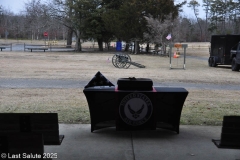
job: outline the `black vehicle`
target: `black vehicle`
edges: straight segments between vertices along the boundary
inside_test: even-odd
[[[237,46],[236,44],[233,48],[232,47],[230,54],[231,52],[232,62],[232,71],[239,71],[240,69],[240,41]]]
[[[236,47],[240,41],[240,35],[212,35],[211,40],[210,56],[208,60],[208,63],[210,67],[215,67],[218,65],[232,65],[232,63],[237,62],[236,59],[236,53],[238,52],[232,52],[232,54],[231,55],[231,50],[234,50],[234,47]],[[240,58],[239,55],[238,57]],[[235,69],[237,69],[236,67]]]

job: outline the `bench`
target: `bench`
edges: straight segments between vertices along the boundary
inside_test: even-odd
[[[12,50],[12,44],[11,43],[9,44],[0,44],[0,48],[2,52],[3,49],[5,49],[9,48],[11,52]]]
[[[2,136],[11,134],[28,133],[38,134],[42,134],[43,138],[44,145],[61,145],[64,135],[59,135],[58,114],[56,113],[0,113],[0,135]]]
[[[156,53],[156,55],[161,54],[162,50],[153,50],[153,54],[155,55]]]
[[[24,44],[24,52],[27,48],[27,50],[31,50],[31,52],[34,50],[43,50],[45,52],[47,49],[48,51],[48,46],[44,45],[32,45]]]
[[[0,46],[1,52],[4,48],[5,49],[7,48],[5,47]]]
[[[154,48],[150,47],[148,51],[150,54],[151,52],[153,56],[154,55],[156,54],[157,56],[158,52],[162,51],[161,50],[157,50]]]
[[[44,50],[45,53],[45,50],[48,50],[48,48],[25,48],[32,51],[31,52],[33,51],[31,50]]]
[[[76,48],[72,45],[51,45],[50,43],[50,51],[74,51],[75,49]]]

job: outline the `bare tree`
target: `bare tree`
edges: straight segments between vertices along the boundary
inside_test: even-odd
[[[72,43],[72,39],[73,33],[75,33],[76,39],[76,47],[75,45],[76,50],[81,51],[81,44],[80,40],[81,34],[79,27],[81,22],[81,16],[80,18],[78,14],[77,16],[75,5],[79,2],[74,2],[74,0],[53,0],[48,4],[51,17],[55,19],[67,28],[67,45],[71,45]]]
[[[192,8],[194,12],[194,14],[197,20],[198,26],[199,24],[200,32],[200,39],[202,42],[202,29],[201,25],[199,21],[198,14],[199,16],[199,12],[198,8],[200,5],[196,0],[192,0],[188,3],[188,7]]]
[[[45,4],[41,4],[41,1],[39,0],[33,0],[25,4],[25,23],[28,24],[26,29],[31,33],[31,38],[32,40],[36,39],[38,40],[42,35],[44,31],[48,29],[49,25],[49,18],[47,14],[47,7]]]
[[[173,27],[174,27],[172,19],[171,21],[171,16],[169,16],[163,21],[162,21],[158,19],[153,18],[152,16],[149,16],[144,18],[147,20],[147,27],[149,28],[148,32],[145,32],[144,35],[144,40],[145,38],[148,42],[153,43],[157,45],[162,45],[162,47],[165,53],[166,53],[166,47],[167,39],[165,38],[169,32],[173,31]]]
[[[13,27],[16,22],[13,20],[14,16],[13,12],[12,12],[8,10],[3,9],[5,8],[1,8],[0,21],[0,31],[1,37],[5,37],[5,39],[8,38],[8,37],[13,35],[12,32],[12,31],[14,27]]]
[[[208,18],[210,10],[211,0],[203,0],[203,7],[206,7],[204,8],[205,12],[205,41],[207,41],[208,33]]]

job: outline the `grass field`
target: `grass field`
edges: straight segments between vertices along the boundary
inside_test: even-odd
[[[208,48],[187,48],[186,70],[178,69],[169,69],[169,58],[144,54],[138,55],[130,55],[133,61],[143,64],[147,67],[142,69],[132,66],[128,69],[119,69],[114,67],[110,61],[115,52],[105,52],[101,53],[89,52],[22,52],[6,51],[0,52],[0,62],[1,66],[0,73],[0,78],[3,79],[71,79],[82,81],[90,81],[97,71],[101,71],[109,80],[116,83],[119,78],[131,77],[144,78],[149,78],[153,80],[153,83],[184,83],[199,84],[224,86],[229,85],[240,85],[240,76],[239,72],[232,72],[229,67],[219,67],[215,68],[209,67],[207,62],[208,54]],[[25,112],[58,112],[60,123],[90,123],[90,118],[87,101],[83,93],[83,88],[57,89],[29,88],[0,88],[0,113]],[[221,87],[217,89],[207,88],[203,89],[199,88],[186,88],[189,92],[182,111],[181,124],[208,125],[221,125],[223,115],[240,115],[240,107],[239,90],[221,89]],[[182,68],[181,59],[174,59],[176,67]]]

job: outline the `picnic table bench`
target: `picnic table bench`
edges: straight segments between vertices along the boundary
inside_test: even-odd
[[[31,50],[31,52],[34,50],[43,50],[45,52],[47,49],[48,51],[48,46],[44,45],[34,45],[24,44],[24,52],[27,48],[27,50]]]
[[[163,51],[160,49],[156,49],[158,50],[154,49],[153,51],[154,52],[152,53],[157,55]]]
[[[0,44],[0,48],[2,52],[3,49],[5,49],[9,48],[11,52],[12,50],[12,43],[8,44]]]
[[[0,46],[1,51],[4,49],[6,49],[6,47]]]
[[[31,50],[32,53],[32,50],[44,50],[45,53],[45,50],[48,50],[48,48],[28,48],[26,49]]]

